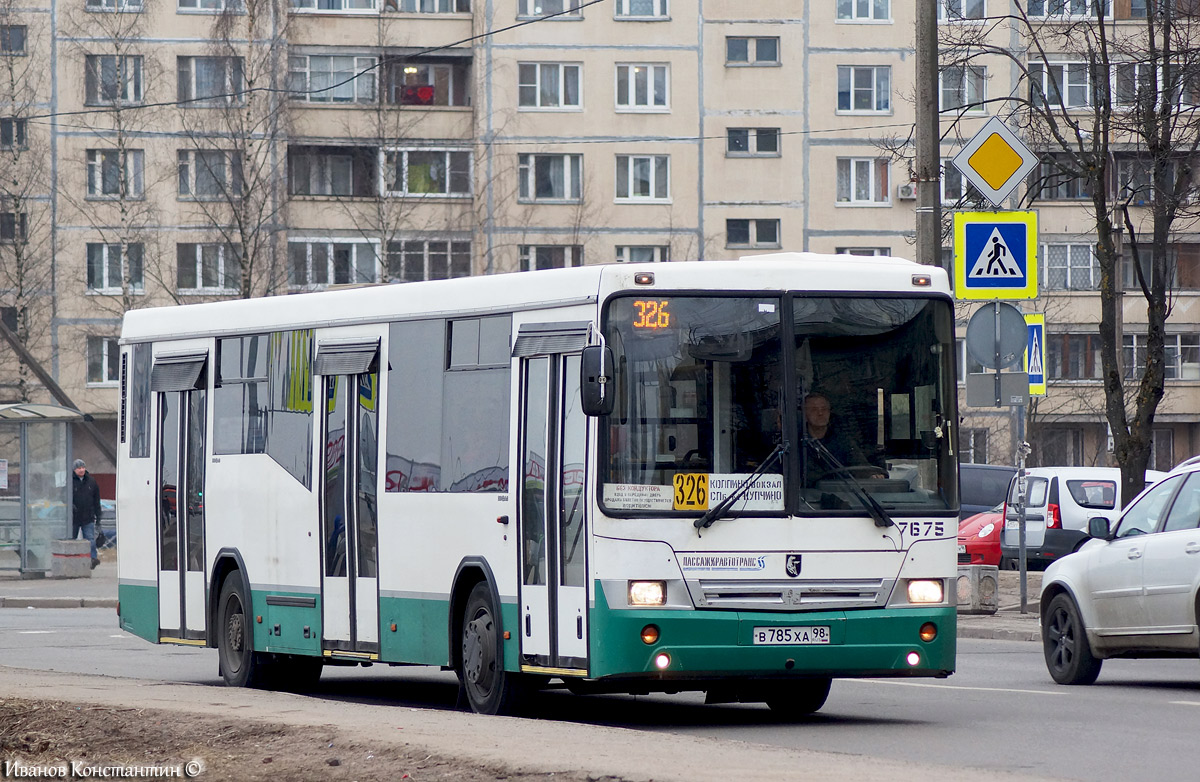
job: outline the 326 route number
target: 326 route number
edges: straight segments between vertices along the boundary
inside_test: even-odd
[[[674,495],[673,510],[708,510],[708,473],[678,473],[673,476]]]

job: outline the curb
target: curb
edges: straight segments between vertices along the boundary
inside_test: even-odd
[[[957,629],[957,638],[963,638],[993,640],[1007,640],[1041,642],[1041,637],[1040,629],[1028,630],[1014,630],[1006,628],[996,628],[965,626],[960,624]]]
[[[23,597],[15,598],[0,598],[0,608],[111,608],[116,609],[118,601],[114,598],[70,597]]]

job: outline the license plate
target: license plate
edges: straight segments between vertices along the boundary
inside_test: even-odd
[[[966,549],[965,545],[959,543],[958,548],[958,553],[960,554],[964,554],[966,553]]]
[[[788,626],[772,627],[753,627],[753,645],[813,645],[830,644],[830,626]]]

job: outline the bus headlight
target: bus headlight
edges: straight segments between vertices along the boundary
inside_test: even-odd
[[[915,604],[940,603],[944,601],[944,586],[941,580],[920,579],[909,581],[907,586],[908,602]]]
[[[628,584],[628,598],[630,606],[660,606],[665,604],[666,596],[666,581],[636,581],[630,580]]]

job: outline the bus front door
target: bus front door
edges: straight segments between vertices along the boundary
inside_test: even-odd
[[[322,581],[323,645],[327,657],[335,654],[375,659],[379,650],[377,507],[376,487],[378,450],[378,371],[372,359],[359,368],[370,371],[324,375],[324,411],[322,428],[324,451],[321,490],[323,577]],[[318,352],[318,372],[323,363]]]
[[[159,417],[158,485],[159,497],[158,542],[159,552],[158,583],[160,640],[165,642],[202,644],[206,630],[205,594],[204,505],[206,408],[206,390],[202,389],[164,391],[157,394]]]
[[[564,675],[586,675],[588,666],[587,601],[587,531],[585,521],[585,489],[586,421],[580,403],[580,355],[535,356],[523,360],[523,405],[520,522],[522,569],[520,637],[524,671]]]

